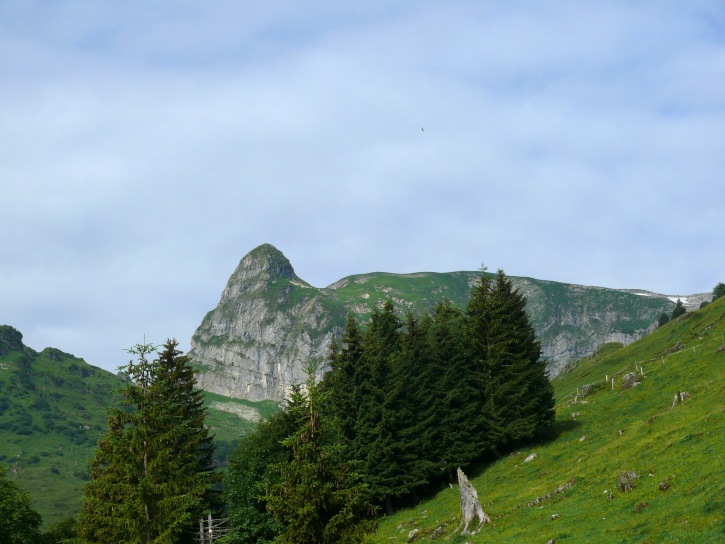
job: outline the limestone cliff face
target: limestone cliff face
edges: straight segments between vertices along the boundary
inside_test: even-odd
[[[284,255],[271,245],[262,245],[244,257],[230,278],[215,310],[207,314],[191,341],[190,357],[200,366],[199,385],[205,390],[231,397],[252,400],[282,400],[293,383],[304,383],[305,377],[303,370],[309,358],[322,358],[326,347],[332,338],[333,326],[344,317],[344,309],[323,291],[313,288],[296,276],[291,265]]]
[[[265,244],[255,249],[243,258],[227,283],[217,307],[206,316],[192,338],[189,354],[200,369],[199,385],[208,391],[231,397],[252,400],[283,400],[293,384],[305,382],[304,370],[311,357],[321,362],[320,373],[326,372],[325,360],[331,339],[342,332],[347,313],[352,312],[364,324],[374,308],[390,298],[403,313],[409,309],[418,314],[429,311],[444,297],[464,308],[470,288],[479,276],[479,272],[421,273],[405,275],[380,273],[350,276],[322,289],[311,286],[298,277],[286,257],[271,245]],[[543,355],[552,374],[556,374],[569,362],[590,354],[599,346],[608,342],[630,343],[653,330],[661,312],[671,312],[676,298],[649,293],[582,286],[525,278],[512,278],[515,287],[527,297],[527,311],[541,343]],[[687,300],[698,300],[696,295]]]

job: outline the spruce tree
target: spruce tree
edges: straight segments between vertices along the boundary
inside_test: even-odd
[[[255,431],[243,437],[231,458],[229,467],[224,478],[224,484],[227,514],[232,530],[224,539],[225,544],[269,544],[275,540],[282,531],[282,527],[266,507],[264,496],[267,489],[281,481],[281,476],[277,466],[281,463],[289,463],[292,459],[292,451],[282,445],[283,441],[297,432],[302,423],[298,415],[303,412],[300,406],[295,406],[294,402],[303,398],[300,387],[295,384],[290,400],[283,410],[262,421]]]
[[[371,496],[376,502],[396,495],[397,484],[395,480],[399,470],[396,465],[397,461],[390,446],[396,438],[394,434],[398,425],[393,414],[389,413],[389,389],[391,383],[393,360],[400,349],[400,334],[401,322],[395,314],[393,303],[387,300],[381,310],[377,308],[373,311],[369,325],[364,336],[362,345],[363,349],[356,375],[356,394],[357,416],[354,439],[350,445],[351,458],[360,462],[360,471],[369,487]],[[386,509],[390,510],[391,506],[388,499]]]
[[[433,316],[433,322],[428,336],[430,365],[438,375],[436,382],[431,387],[435,400],[435,426],[430,430],[435,434],[431,437],[438,471],[452,480],[457,467],[464,467],[485,455],[493,446],[491,442],[492,427],[486,405],[484,372],[467,348],[463,313],[446,301],[438,304]]]
[[[322,388],[314,380],[316,365],[312,362],[307,369],[308,378],[306,390],[293,393],[294,416],[301,422],[301,426],[294,434],[283,441],[283,445],[291,450],[292,460],[274,465],[281,475],[281,480],[271,485],[266,494],[267,505],[283,528],[276,542],[292,544],[341,544],[361,542],[365,534],[373,529],[369,518],[373,508],[362,499],[360,486],[355,484],[355,477],[337,455],[336,448],[327,443],[327,428],[321,409],[324,398]]]
[[[713,292],[713,296],[712,301],[714,301],[719,298],[725,296],[725,283],[720,282],[714,287]]]
[[[671,319],[673,320],[677,318],[686,313],[686,309],[684,305],[680,299],[678,297],[675,308],[673,310],[671,315]]]
[[[174,543],[187,540],[197,520],[209,507],[210,491],[214,478],[212,470],[212,443],[204,424],[205,410],[201,393],[195,389],[194,375],[188,358],[181,355],[174,340],[168,340],[158,360],[149,361],[148,357],[156,348],[150,344],[140,344],[128,351],[140,358],[137,363],[131,362],[124,369],[129,381],[122,391],[122,407],[109,410],[108,433],[99,442],[95,457],[90,463],[91,481],[85,486],[84,507],[80,521],[82,542],[149,544]]]
[[[339,434],[339,439],[342,444],[347,447],[354,441],[356,435],[357,421],[361,399],[359,389],[359,384],[370,377],[362,375],[364,371],[360,365],[363,350],[362,343],[363,339],[357,321],[354,316],[348,315],[340,346],[334,339],[330,347],[330,370],[325,376],[320,386],[326,393],[329,399],[325,404],[325,409],[332,420],[331,423]]]
[[[545,364],[541,359],[541,349],[525,310],[525,297],[515,290],[510,279],[500,269],[490,293],[488,322],[486,367],[489,374],[487,390],[495,420],[503,424],[502,433],[502,443],[518,443],[529,439],[552,422],[554,415],[554,405],[553,388],[548,378]]]
[[[5,476],[6,468],[0,465],[0,541],[10,544],[32,544],[40,541],[41,535],[39,528],[42,521],[41,515],[32,508],[31,501],[28,494]]]

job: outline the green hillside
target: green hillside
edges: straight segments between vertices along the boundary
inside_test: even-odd
[[[557,393],[557,420],[549,440],[509,454],[491,464],[468,473],[484,508],[494,522],[474,535],[459,535],[460,510],[458,485],[443,489],[431,500],[382,520],[379,529],[369,542],[383,543],[408,542],[410,530],[419,529],[414,541],[485,542],[508,543],[537,542],[591,542],[712,543],[725,541],[725,462],[722,455],[725,443],[725,297],[696,312],[689,313],[629,346],[606,345],[597,353],[571,366],[569,372],[554,380]],[[642,384],[632,388],[622,389],[625,374],[639,375]],[[620,475],[635,472],[631,490],[623,491],[619,484]],[[674,394],[686,391],[691,396],[673,406]],[[534,452],[535,458],[525,461]]]
[[[34,508],[40,512],[46,523],[57,521],[78,511],[81,505],[80,494],[84,483],[89,477],[87,462],[95,448],[98,439],[106,430],[106,408],[113,400],[113,390],[121,385],[122,379],[106,371],[87,364],[83,360],[51,347],[38,353],[22,344],[22,335],[12,327],[0,325],[0,462],[9,468],[8,475],[31,494]]]
[[[545,359],[568,358],[553,347],[565,343],[570,353],[578,357],[590,353],[598,344],[591,344],[596,339],[619,337],[628,342],[646,334],[653,328],[662,313],[670,314],[675,304],[664,296],[643,296],[631,291],[585,286],[521,277],[512,277],[513,284],[527,299],[527,312],[543,348]],[[368,319],[374,307],[389,299],[402,310],[408,309],[419,315],[431,312],[440,300],[447,299],[460,308],[465,307],[471,287],[481,272],[431,273],[427,272],[411,274],[372,273],[351,276],[337,282],[324,291],[333,293],[341,304],[364,322]],[[556,371],[562,364],[552,364]]]
[[[34,509],[41,514],[46,525],[78,513],[81,507],[83,486],[89,476],[87,461],[94,455],[97,441],[107,430],[107,408],[118,400],[114,392],[124,383],[119,376],[88,364],[84,360],[54,348],[47,348],[39,353],[23,345],[21,332],[3,324],[0,328],[0,464],[8,467],[8,476],[30,494]],[[256,426],[256,420],[279,408],[272,402],[255,403],[206,394],[209,410],[207,422],[215,439],[218,460],[222,462],[231,452],[238,439]]]

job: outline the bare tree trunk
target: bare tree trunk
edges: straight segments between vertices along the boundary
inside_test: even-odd
[[[461,523],[465,523],[464,529],[461,533],[462,535],[471,534],[478,532],[484,523],[491,523],[489,516],[483,511],[478,498],[477,492],[461,469],[459,467],[457,471],[460,490],[460,501],[463,519]],[[477,516],[480,521],[478,526],[475,531],[469,532],[468,528],[470,523]]]

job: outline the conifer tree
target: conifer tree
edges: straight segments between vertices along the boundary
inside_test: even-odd
[[[398,499],[407,495],[415,496],[416,490],[428,484],[432,475],[437,472],[433,460],[438,437],[432,428],[436,423],[437,400],[433,386],[437,381],[437,376],[428,359],[427,344],[427,329],[431,320],[426,314],[420,322],[409,313],[401,340],[400,351],[395,358],[388,387],[384,409],[388,413],[387,420],[393,428],[394,443],[389,445],[390,457],[395,460],[388,473],[388,477],[394,484],[393,497]],[[385,507],[390,509],[391,501]]]
[[[291,436],[284,440],[283,445],[292,451],[292,460],[275,465],[281,474],[281,480],[269,487],[266,497],[267,504],[283,528],[276,542],[292,544],[341,544],[361,542],[365,534],[372,529],[371,521],[364,519],[372,514],[372,507],[362,499],[360,486],[355,484],[355,475],[349,472],[345,464],[338,458],[334,447],[326,443],[326,424],[320,407],[325,398],[322,389],[315,381],[316,364],[311,362],[307,370],[308,377],[306,390],[293,393],[297,398],[293,402],[296,417],[301,423],[300,428]]]
[[[90,463],[91,480],[85,487],[84,506],[80,521],[81,542],[155,544],[183,542],[198,518],[209,506],[209,495],[214,476],[211,470],[213,450],[211,440],[204,424],[205,410],[200,392],[195,389],[194,375],[187,357],[182,356],[175,341],[168,340],[158,360],[149,361],[148,357],[156,348],[150,344],[140,344],[128,351],[139,358],[137,363],[132,362],[124,368],[129,380],[122,392],[122,408],[110,409],[108,421],[109,430],[98,446],[95,457]]]
[[[0,541],[10,544],[32,544],[40,541],[41,534],[39,528],[42,521],[40,514],[33,509],[29,495],[5,476],[6,468],[0,465]]]
[[[334,340],[330,348],[331,353],[329,358],[330,370],[325,376],[320,386],[328,396],[328,400],[325,404],[325,408],[332,420],[332,424],[339,434],[339,439],[343,445],[350,445],[355,438],[359,408],[361,402],[359,386],[369,376],[363,376],[364,371],[360,365],[363,350],[362,343],[363,339],[357,321],[354,316],[348,315],[340,346]]]
[[[487,360],[486,365],[489,376],[487,387],[494,418],[503,424],[502,443],[516,443],[529,439],[553,421],[554,413],[553,389],[547,375],[545,364],[541,359],[541,349],[525,310],[525,297],[514,289],[509,278],[500,269],[490,293],[487,341]]]
[[[429,336],[429,355],[432,366],[439,373],[437,383],[432,386],[435,397],[436,418],[434,448],[436,455],[435,461],[439,472],[447,475],[452,480],[456,468],[469,465],[473,461],[480,458],[492,448],[490,419],[486,410],[484,373],[467,348],[463,313],[446,301],[439,304],[435,310]]]
[[[387,300],[381,310],[377,308],[373,311],[370,322],[363,339],[363,349],[356,376],[357,415],[355,436],[350,446],[350,458],[360,462],[360,471],[369,487],[371,495],[376,502],[388,498],[396,494],[396,475],[399,471],[395,465],[397,461],[394,457],[390,445],[396,438],[394,434],[397,427],[394,414],[390,413],[386,405],[389,395],[394,357],[400,350],[400,320],[395,314],[393,303]],[[389,501],[385,508],[390,509]]]
[[[230,464],[224,478],[224,484],[227,514],[232,530],[224,539],[225,544],[269,544],[275,540],[282,531],[282,527],[266,507],[264,496],[267,489],[281,481],[280,471],[276,467],[281,463],[289,463],[292,459],[292,451],[282,445],[283,441],[297,432],[302,424],[298,414],[305,412],[295,402],[303,398],[300,387],[296,384],[292,390],[291,398],[282,411],[261,422],[255,431],[243,437],[230,460]]]
[[[671,315],[671,319],[673,320],[677,318],[686,313],[686,309],[684,305],[680,299],[678,297],[675,308],[673,310]]]

